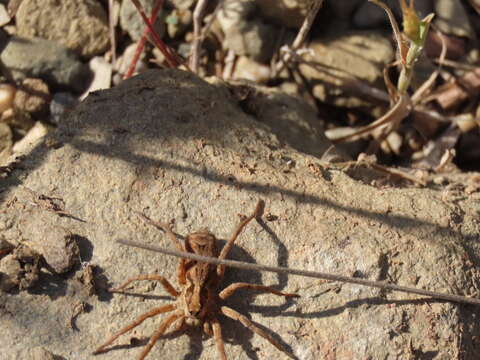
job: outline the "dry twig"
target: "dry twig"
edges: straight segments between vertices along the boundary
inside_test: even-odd
[[[322,0],[310,0],[310,8],[300,29],[297,35],[292,44],[291,49],[285,48],[281,49],[282,54],[279,61],[275,67],[275,74],[279,73],[283,70],[285,65],[292,59],[292,53],[296,52],[304,43],[313,23],[318,12],[322,6],[324,1]]]
[[[134,57],[127,71],[124,76],[124,80],[130,78],[133,74],[135,70],[136,66],[145,46],[148,36],[150,32],[150,27],[146,26],[142,35],[141,39],[138,41]],[[151,15],[149,20],[151,24],[155,24],[159,12],[163,5],[164,0],[157,0],[151,12]]]
[[[208,0],[199,0],[196,5],[193,15],[194,34],[194,38],[192,46],[190,62],[190,66],[193,72],[198,74],[200,53],[200,48],[203,41],[202,30],[202,22]]]
[[[480,305],[480,299],[452,294],[448,294],[431,291],[398,285],[380,281],[374,281],[358,278],[304,270],[281,267],[277,267],[216,258],[212,257],[202,256],[190,253],[171,250],[156,246],[142,244],[135,242],[121,239],[116,241],[122,244],[143,249],[162,253],[168,255],[210,264],[221,265],[248,270],[265,271],[269,272],[282,273],[342,282],[349,283],[395,291],[410,293],[426,296],[436,299],[445,300],[453,302],[476,305]]]
[[[180,66],[180,62],[175,52],[162,41],[150,22],[145,13],[143,7],[138,0],[131,0],[137,9],[142,18],[144,22],[147,26],[151,34],[154,43],[164,56],[168,64],[172,68],[176,68]]]

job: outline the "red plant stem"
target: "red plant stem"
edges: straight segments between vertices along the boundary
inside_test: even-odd
[[[141,38],[137,44],[134,56],[130,65],[125,75],[124,74],[124,79],[128,79],[132,76],[134,72],[139,59],[143,51],[147,38],[147,37],[150,32],[149,26],[146,26],[143,33]],[[154,24],[158,16],[159,11],[163,6],[164,0],[157,0],[153,9],[152,10],[151,15],[149,20],[151,24]]]
[[[172,68],[177,68],[180,64],[172,53],[169,47],[161,40],[159,36],[155,31],[151,23],[147,17],[144,11],[142,6],[138,0],[131,0],[139,12],[143,20],[147,26],[152,36],[154,43],[163,54],[168,64]]]

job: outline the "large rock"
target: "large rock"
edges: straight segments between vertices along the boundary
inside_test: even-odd
[[[217,19],[225,35],[224,43],[224,47],[235,52],[238,55],[246,55],[259,62],[269,62],[273,54],[275,45],[275,29],[272,25],[264,23],[263,21],[254,15],[256,8],[254,0],[228,0],[220,10],[217,15]]]
[[[109,44],[109,35],[107,15],[102,6],[97,0],[23,0],[20,5],[16,14],[16,22],[18,35],[29,38],[41,37],[40,38],[57,41],[81,55],[86,57],[90,57],[105,52]]]
[[[63,147],[38,147],[4,183],[3,201],[9,204],[0,214],[0,229],[7,240],[22,238],[22,223],[32,205],[15,200],[18,182],[40,193],[62,198],[71,217],[56,217],[56,223],[84,239],[79,245],[83,260],[98,266],[109,283],[116,284],[140,273],[162,273],[175,285],[177,259],[120,245],[114,241],[120,238],[171,247],[171,242],[159,231],[143,222],[133,211],[143,211],[153,219],[165,221],[175,220],[175,232],[184,235],[206,226],[221,239],[227,239],[240,220],[239,214],[251,214],[258,199],[266,200],[265,222],[249,224],[230,253],[232,259],[349,275],[439,291],[479,297],[480,224],[472,203],[480,201],[478,192],[465,197],[449,196],[443,189],[375,187],[356,180],[311,156],[293,150],[287,140],[280,142],[268,126],[245,112],[236,94],[221,84],[210,85],[189,73],[167,70],[147,72],[114,88],[93,94],[61,123],[55,138]],[[477,360],[480,308],[441,301],[428,301],[414,295],[340,283],[329,283],[308,278],[229,269],[223,286],[233,281],[260,283],[302,295],[292,303],[271,295],[256,296],[245,290],[226,303],[269,329],[275,338],[289,345],[299,359],[405,359],[413,356],[449,359],[461,354],[463,359]],[[76,317],[77,332],[66,325],[80,296],[70,279],[41,275],[38,289],[0,298],[0,346],[4,359],[17,359],[29,349],[40,347],[65,358],[90,359],[92,350],[113,333],[149,309],[172,301],[161,288],[140,281],[127,292],[148,294],[135,296],[100,292],[98,298],[90,298],[91,311]],[[254,335],[238,322],[221,319],[229,359],[286,357],[258,335]],[[181,336],[166,336],[155,345],[149,358],[218,358],[213,338],[202,339],[200,328]],[[115,342],[116,349],[101,355],[102,359],[132,358],[141,352],[137,341],[153,334],[161,319],[149,320]]]
[[[57,87],[68,87],[80,92],[84,89],[89,79],[89,72],[88,67],[81,63],[73,52],[56,42],[38,38],[29,39],[15,36],[13,36],[8,39],[0,39],[3,50],[0,55],[0,60],[17,82],[28,77],[37,77],[43,79],[50,85]]]
[[[314,39],[309,46],[310,52],[306,52],[303,57],[306,61],[299,66],[300,70],[312,86],[314,95],[321,101],[344,107],[355,107],[368,105],[368,102],[352,96],[356,87],[355,83],[359,81],[378,86],[383,84],[383,67],[394,59],[394,51],[389,40],[376,32],[368,31],[350,31],[319,39]]]

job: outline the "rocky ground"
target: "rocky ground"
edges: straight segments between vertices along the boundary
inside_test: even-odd
[[[478,147],[472,146],[479,135],[474,115],[466,127],[433,125],[429,137],[415,149],[409,135],[426,112],[437,111],[443,118],[476,113],[479,98],[467,94],[463,101],[450,106],[436,98],[435,108],[423,103],[396,134],[406,145],[396,154],[393,139],[377,154],[384,163],[351,161],[372,142],[372,136],[334,148],[326,136],[339,127],[355,127],[385,111],[387,102],[366,98],[360,89],[381,89],[383,66],[394,59],[395,52],[385,15],[364,1],[327,1],[312,32],[305,58],[294,77],[272,77],[270,62],[281,32],[285,41],[292,39],[309,10],[298,1],[226,1],[227,7],[217,13],[211,31],[217,38],[205,40],[199,76],[182,70],[144,70],[158,53],[149,49],[137,67],[142,74],[122,82],[132,41],[140,39],[143,28],[128,0],[109,8],[107,2],[77,1],[49,2],[27,0],[8,3],[12,20],[5,11],[2,54],[6,80],[0,93],[6,100],[0,125],[0,138],[3,142],[0,178],[0,359],[103,359],[136,358],[161,319],[149,320],[117,340],[111,350],[94,358],[92,351],[117,330],[151,308],[173,301],[158,285],[144,281],[131,286],[125,294],[111,294],[106,289],[140,273],[160,273],[175,284],[177,259],[117,244],[117,238],[170,247],[162,232],[144,223],[135,212],[140,210],[155,220],[173,221],[175,232],[183,236],[206,226],[224,243],[243,216],[251,213],[259,199],[266,200],[264,219],[250,223],[231,252],[231,259],[325,272],[480,298],[480,175],[460,170],[455,164],[475,164]],[[300,359],[477,359],[480,346],[480,308],[356,285],[286,275],[229,269],[224,284],[241,281],[274,286],[278,290],[298,293],[301,297],[292,300],[242,291],[226,303],[246,315]],[[477,66],[478,1],[415,1],[421,15],[437,11],[437,25],[453,44],[448,47],[469,70],[455,69],[452,76],[460,78]],[[288,358],[283,353],[239,323],[221,317],[228,358],[253,359]],[[182,334],[170,334],[159,340],[148,358],[217,358],[215,341],[194,328]],[[189,42],[194,1],[168,1],[156,29],[182,54]],[[456,159],[442,173],[428,150],[428,145],[438,150],[445,143],[456,150]],[[112,65],[108,17],[118,12],[116,63]],[[235,66],[228,71],[227,53],[235,54]],[[387,165],[404,164],[401,177]],[[349,76],[365,86],[353,88]],[[215,40],[222,50],[216,55]]]

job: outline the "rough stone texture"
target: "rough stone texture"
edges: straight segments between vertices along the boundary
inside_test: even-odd
[[[383,83],[383,67],[394,59],[394,51],[389,40],[376,32],[366,31],[350,31],[342,34],[335,34],[335,36],[313,40],[309,47],[314,53],[306,53],[303,58],[311,64],[300,64],[299,69],[312,85],[314,95],[321,101],[344,107],[356,107],[369,104],[365,101],[351,96],[347,90],[344,95],[344,90],[352,87],[351,83],[357,81],[364,81],[370,84],[375,84],[379,85]]]
[[[24,244],[19,244],[12,252],[12,253],[4,257],[0,262],[0,297],[2,296],[1,291],[9,291],[15,287],[21,290],[32,288],[37,282],[39,278],[40,266],[40,255]]]
[[[0,291],[8,291],[10,290],[19,284],[18,274],[21,272],[21,267],[19,262],[11,254],[4,257],[0,262]]]
[[[48,110],[50,97],[48,86],[46,83],[39,79],[28,78],[23,80],[20,88],[16,91],[13,105],[17,111],[27,112],[38,118],[46,114]]]
[[[319,157],[333,144],[324,136],[324,130],[318,118],[312,108],[302,100],[296,97],[288,95],[275,89],[256,85],[254,86],[251,82],[241,81],[231,81],[229,87],[231,93],[245,112],[254,116],[260,122],[269,126],[272,132],[282,144],[288,144],[299,151]],[[214,84],[223,84],[218,78],[213,77],[208,80]]]
[[[29,351],[24,353],[28,353],[29,359],[32,360],[61,360],[56,356],[42,347],[38,347],[34,348]]]
[[[28,246],[38,254],[42,255],[48,267],[58,274],[64,273],[72,269],[74,265],[78,264],[79,260],[79,250],[73,235],[67,229],[55,225],[58,215],[51,212],[31,210],[30,216],[24,219],[22,226],[22,236],[27,242]]]
[[[16,14],[16,22],[18,35],[29,38],[33,38],[38,37],[56,41],[75,51],[82,56],[89,57],[105,52],[109,44],[108,22],[106,12],[98,1],[94,0],[23,0]]]
[[[7,40],[1,39],[0,41],[4,47],[0,55],[0,59],[5,67],[10,70],[11,74],[16,81],[22,80],[27,77],[38,77],[55,86],[71,87],[77,91],[83,91],[89,78],[89,69],[79,61],[73,52],[56,42],[37,38],[29,39],[13,36]]]
[[[189,73],[168,70],[147,72],[112,89],[93,94],[61,123],[56,137],[64,146],[56,149],[39,146],[6,181],[1,196],[10,206],[0,213],[0,228],[6,239],[21,238],[24,218],[29,216],[22,201],[13,202],[19,182],[39,192],[64,198],[66,211],[86,222],[59,216],[55,223],[84,238],[80,248],[82,260],[98,266],[105,280],[114,285],[139,273],[161,273],[175,283],[177,259],[119,245],[114,240],[120,238],[169,247],[171,243],[159,231],[141,221],[134,211],[142,211],[154,219],[168,221],[175,218],[175,232],[184,235],[206,226],[221,239],[227,239],[239,221],[238,214],[250,214],[259,198],[266,200],[265,223],[252,222],[241,235],[231,253],[232,259],[357,276],[439,291],[479,296],[480,221],[471,204],[480,201],[478,192],[465,197],[448,197],[443,188],[377,188],[356,180],[344,173],[279,141],[269,128],[241,110],[238,101],[222,86],[209,85]],[[477,360],[480,308],[437,301],[426,302],[413,295],[339,283],[328,283],[307,278],[229,269],[224,286],[233,281],[260,283],[302,295],[292,303],[271,295],[256,296],[244,290],[226,303],[252,318],[289,346],[299,359],[401,359],[414,358]],[[104,339],[143,312],[171,301],[160,287],[143,281],[128,290],[136,295],[109,294],[100,289],[96,297],[90,298],[91,310],[76,317],[77,332],[67,325],[79,295],[73,279],[42,274],[37,291],[0,296],[0,347],[6,360],[21,358],[21,353],[38,346],[68,359],[91,359],[91,351]],[[228,359],[270,359],[287,357],[239,323],[221,318]],[[198,328],[183,335],[161,338],[148,357],[217,359],[213,338],[203,338]],[[102,359],[135,358],[142,350],[134,344],[152,333],[160,322],[159,318],[145,321],[140,327],[116,341],[114,350],[101,355]]]

